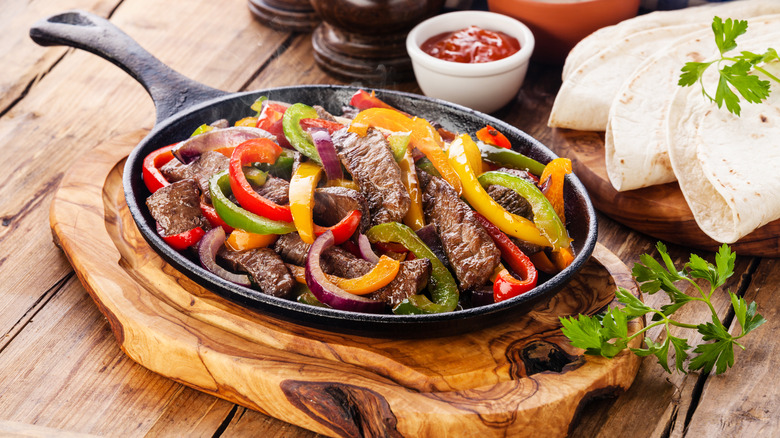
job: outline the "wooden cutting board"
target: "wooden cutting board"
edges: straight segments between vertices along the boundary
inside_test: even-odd
[[[553,128],[552,140],[549,145],[559,156],[570,158],[573,163],[574,171],[587,189],[595,208],[615,220],[631,228],[661,240],[680,245],[709,250],[715,250],[721,245],[702,232],[696,223],[692,213],[677,183],[671,183],[624,192],[618,192],[611,184],[607,174],[605,162],[604,133],[579,131]],[[780,220],[776,220],[756,230],[730,246],[737,254],[768,257],[780,257]]]
[[[122,351],[146,368],[196,389],[328,436],[489,436],[565,436],[577,412],[592,398],[618,394],[630,386],[639,368],[639,357],[625,351],[612,360],[582,355],[582,351],[572,348],[559,330],[558,316],[596,312],[612,302],[617,285],[639,293],[627,267],[604,247],[598,244],[590,261],[561,293],[518,318],[465,335],[443,338],[407,340],[363,338],[307,328],[244,309],[205,290],[164,262],[145,242],[137,230],[123,199],[121,176],[124,158],[145,133],[139,132],[99,145],[66,173],[51,206],[50,221],[53,234],[83,284],[109,322]],[[633,334],[643,326],[638,319],[628,329]],[[641,335],[630,346],[637,347],[641,341]]]

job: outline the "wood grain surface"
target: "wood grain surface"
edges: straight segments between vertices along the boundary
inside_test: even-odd
[[[583,313],[593,314],[612,302],[618,285],[639,294],[627,268],[603,246],[598,246],[593,258],[562,292],[524,316],[468,334],[442,338],[410,340],[361,338],[303,327],[249,311],[215,296],[169,266],[143,241],[124,203],[121,174],[123,159],[138,140],[135,134],[99,145],[67,172],[52,203],[50,221],[55,237],[100,310],[106,316],[123,351],[146,368],[189,386],[323,434],[334,436],[419,435],[431,436],[492,435],[536,431],[563,437],[580,406],[593,398],[623,393],[632,383],[640,359],[626,351],[613,360],[590,357],[571,347],[560,332],[558,317]],[[640,320],[633,321],[631,333],[642,327]],[[641,336],[632,345],[640,345]]]
[[[53,243],[48,220],[51,201],[66,171],[99,144],[152,125],[155,109],[141,87],[111,64],[86,53],[56,47],[38,48],[26,35],[31,24],[46,15],[73,8],[85,9],[109,18],[167,64],[198,81],[230,92],[294,84],[341,83],[320,70],[313,61],[310,34],[281,32],[255,21],[245,0],[167,0],[0,0],[0,91],[0,235],[0,434],[100,436],[313,437],[318,434],[178,383],[137,364],[120,349],[109,323],[94,303],[62,251]],[[736,350],[736,365],[723,376],[666,374],[651,357],[643,360],[633,386],[619,397],[592,401],[581,408],[568,436],[589,437],[780,436],[780,405],[773,390],[780,374],[771,364],[779,344],[776,338],[780,266],[775,260],[739,255],[734,275],[724,287],[757,301],[769,323],[745,339],[746,351]],[[545,124],[560,83],[560,69],[532,63],[522,89],[514,101],[495,115],[551,146],[554,134]],[[630,268],[645,253],[653,254],[656,239],[599,214],[599,242]],[[712,253],[667,241],[672,259],[680,266],[693,251],[712,261]],[[718,317],[729,327],[736,326],[726,295],[714,295]],[[707,306],[685,308],[679,317],[690,322],[709,320]],[[419,92],[415,82],[386,82],[381,87]],[[663,297],[657,294],[645,298],[653,306],[664,305]],[[653,329],[648,336],[659,343],[666,334]],[[674,328],[671,335],[690,337],[691,332]],[[702,341],[694,335],[690,343]]]

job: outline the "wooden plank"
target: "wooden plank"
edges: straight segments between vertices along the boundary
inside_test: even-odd
[[[685,432],[687,436],[778,436],[780,432],[780,417],[777,410],[780,405],[780,393],[776,390],[780,374],[774,360],[780,353],[780,345],[777,341],[777,333],[780,328],[780,305],[777,298],[780,288],[780,259],[763,259],[753,276],[753,280],[746,291],[745,298],[749,302],[756,301],[759,312],[769,321],[754,332],[739,341],[746,349],[735,348],[735,366],[721,376],[713,374],[707,377],[701,400]],[[731,328],[731,335],[740,334],[739,325],[735,319]]]
[[[0,63],[3,67],[0,71],[0,114],[22,97],[28,87],[36,80],[48,72],[54,63],[65,54],[66,49],[46,50],[36,45],[28,36],[29,27],[40,18],[67,9],[82,9],[105,17],[122,1],[116,0],[70,0],[66,1],[44,0],[33,2],[25,0],[3,0],[0,4],[3,12],[0,16],[0,47]]]
[[[6,335],[35,307],[43,294],[70,272],[70,266],[51,242],[51,235],[47,224],[49,203],[64,170],[96,144],[120,132],[128,132],[151,126],[154,120],[154,107],[141,86],[112,64],[85,52],[77,51],[68,55],[49,73],[32,87],[27,95],[0,119],[0,146],[4,155],[0,168],[0,264],[0,282],[7,291],[0,305],[0,334]],[[286,35],[258,24],[250,16],[245,1],[233,0],[223,2],[128,0],[115,13],[113,21],[152,53],[185,74],[219,88],[238,89],[254,75],[256,69],[272,56]],[[45,15],[36,11],[37,1],[28,4],[28,15]],[[62,9],[79,4],[58,2]],[[46,270],[38,271],[37,266],[47,266]]]

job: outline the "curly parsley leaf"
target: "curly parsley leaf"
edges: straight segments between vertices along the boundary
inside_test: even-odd
[[[660,326],[665,329],[664,341],[656,342],[648,338],[644,338],[644,346],[629,349],[635,354],[642,357],[653,355],[667,372],[671,373],[670,356],[673,352],[675,369],[686,373],[685,362],[692,356],[687,371],[698,370],[708,373],[714,369],[719,375],[734,364],[734,345],[745,348],[737,341],[767,321],[758,313],[756,302],[749,303],[729,290],[728,292],[741,332],[738,336],[732,336],[716,314],[711,299],[713,292],[724,284],[734,273],[736,254],[725,244],[719,248],[713,264],[696,255],[692,255],[681,271],[677,269],[663,244],[659,242],[656,248],[661,258],[661,263],[645,253],[631,271],[643,293],[652,294],[662,290],[668,295],[671,303],[655,309],[647,305],[627,289],[617,288],[616,299],[624,307],[611,307],[601,315],[561,318],[562,330],[574,346],[585,350],[587,354],[614,357],[627,347],[631,340],[652,328]],[[707,303],[711,311],[711,322],[694,325],[672,319],[673,314],[687,303],[696,301]],[[685,338],[672,335],[671,326],[697,330],[702,336],[703,342],[693,348]],[[628,334],[628,321],[652,313],[652,323],[636,333]],[[699,296],[686,294],[675,285],[681,281],[685,281],[699,292]],[[697,280],[706,281],[710,286],[709,291],[702,290]]]
[[[740,96],[750,103],[759,103],[765,100],[770,94],[770,81],[763,80],[750,72],[757,69],[767,73],[758,65],[779,60],[776,49],[770,48],[764,53],[758,54],[742,50],[741,55],[727,56],[727,53],[737,48],[736,39],[747,32],[748,24],[747,20],[733,20],[729,18],[724,21],[716,15],[713,19],[712,28],[716,45],[720,53],[720,59],[707,62],[688,62],[682,67],[678,85],[685,87],[700,83],[703,95],[708,99],[716,103],[719,109],[725,104],[727,110],[737,116],[741,114]],[[714,98],[705,88],[702,79],[706,70],[713,64],[717,64],[719,77]],[[769,75],[775,81],[780,82],[776,77]]]

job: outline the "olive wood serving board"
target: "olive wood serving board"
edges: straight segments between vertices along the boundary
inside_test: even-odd
[[[190,387],[328,436],[522,436],[534,434],[565,436],[578,411],[592,398],[616,395],[628,389],[636,375],[641,360],[626,350],[612,360],[588,356],[571,346],[559,330],[558,316],[596,312],[612,302],[617,285],[639,293],[627,267],[606,248],[598,244],[590,261],[563,291],[518,318],[465,335],[428,339],[380,339],[330,333],[289,323],[242,308],[205,290],[165,263],[144,241],[125,206],[121,178],[124,158],[145,133],[138,132],[108,141],[96,147],[66,173],[51,205],[50,222],[56,243],[62,248],[82,283],[108,321],[123,352],[144,367]],[[644,322],[635,319],[628,329],[632,334],[642,328]],[[636,348],[642,339],[639,335],[630,345]]]
[[[558,155],[572,159],[574,171],[587,189],[595,208],[618,222],[652,237],[676,244],[707,250],[715,250],[721,245],[705,234],[698,226],[677,182],[623,192],[617,192],[612,185],[607,174],[605,160],[604,133],[579,131],[555,128],[553,132],[550,146]],[[766,257],[780,257],[780,220],[776,220],[759,228],[736,242],[730,245],[734,251],[740,255],[748,255]]]

